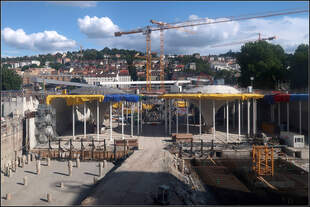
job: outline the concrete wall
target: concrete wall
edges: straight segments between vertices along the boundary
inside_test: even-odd
[[[1,103],[2,111],[3,109],[1,116],[4,117],[5,117],[13,113],[14,114],[21,114],[23,111],[23,99],[22,97],[14,96],[9,96],[7,97],[3,97]]]
[[[36,111],[39,103],[37,99],[30,95],[23,95],[20,91],[15,93],[2,93],[1,102],[1,115],[5,121],[1,123],[1,167],[8,162],[15,159],[15,150],[17,150],[19,157],[22,153],[23,137],[23,120],[25,112],[29,112]],[[36,144],[35,131],[35,127],[34,118],[29,118],[31,119],[26,119],[25,132],[26,139],[29,140],[30,149],[34,148]],[[8,115],[13,115],[13,119],[11,116]]]
[[[64,133],[70,126],[71,129],[72,125],[72,106],[67,106],[66,101],[63,99],[54,99],[52,102],[51,107],[55,109],[56,111],[56,132],[60,135]]]
[[[17,156],[21,156],[22,152],[23,129],[23,123],[21,117],[8,118],[8,117],[4,120],[6,121],[1,122],[1,168],[2,168],[10,162],[15,159],[15,151],[17,151]]]

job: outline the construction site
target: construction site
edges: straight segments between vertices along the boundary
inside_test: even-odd
[[[151,64],[147,64],[146,70],[147,78],[144,83],[125,82],[137,86],[131,91],[90,85],[81,83],[63,82],[63,84],[81,87],[76,89],[53,94],[43,93],[34,95],[18,94],[14,97],[8,96],[1,97],[3,103],[14,106],[11,110],[14,117],[1,120],[1,205],[23,205],[27,206],[56,205],[223,205],[308,205],[309,150],[308,119],[308,94],[283,91],[279,93],[273,93],[269,91],[255,91],[252,87],[244,88],[236,88],[225,85],[190,85],[190,81],[169,83],[164,81],[163,47],[163,30],[211,24],[209,21],[200,20],[171,24],[150,20],[154,26],[122,32],[116,32],[115,36],[137,33],[146,35],[146,55],[147,63],[151,62],[151,32],[160,30],[161,42],[161,81],[155,85],[150,79]],[[288,14],[286,12],[273,13],[236,18],[231,21]],[[58,84],[50,81],[36,79],[47,84]],[[297,13],[306,11],[293,11]]]

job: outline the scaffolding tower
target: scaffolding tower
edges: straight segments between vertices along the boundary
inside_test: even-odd
[[[252,152],[252,167],[253,171],[257,173],[257,175],[262,176],[273,176],[274,172],[274,163],[273,150],[272,146],[271,148],[265,145],[266,146],[257,146],[253,145]]]

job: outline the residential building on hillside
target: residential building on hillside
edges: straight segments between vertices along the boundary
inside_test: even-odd
[[[196,69],[196,63],[194,62],[192,63],[190,63],[186,65],[186,69],[193,70],[195,71]]]

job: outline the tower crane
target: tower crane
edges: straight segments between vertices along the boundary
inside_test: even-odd
[[[233,17],[227,18],[222,18],[216,21],[211,21],[207,18],[198,19],[187,21],[175,23],[163,24],[159,27],[146,26],[146,27],[135,29],[129,31],[117,32],[114,33],[115,36],[120,36],[124,35],[141,33],[146,35],[146,56],[147,64],[146,71],[147,87],[147,91],[151,91],[151,79],[150,75],[151,67],[151,32],[156,31],[173,29],[189,27],[204,25],[229,22],[235,21],[239,21],[251,19],[262,18],[276,16],[293,14],[309,12],[309,9],[298,9],[291,9],[278,11],[259,13],[261,14],[251,14]]]
[[[227,46],[241,44],[250,42],[263,41],[272,40],[277,39],[277,36],[273,36],[264,38],[261,38],[261,33],[258,33],[259,36],[258,39],[248,40],[237,42],[228,43],[224,44],[214,45],[211,46],[212,48],[217,47]]]
[[[158,25],[160,29],[160,75],[161,85],[161,89],[164,93],[165,88],[164,87],[164,26],[168,27],[172,26],[170,24],[163,22],[154,20],[150,20],[151,23],[154,24]],[[182,29],[186,32],[191,33],[193,34],[194,32],[186,30],[183,28],[179,28],[177,29]]]

